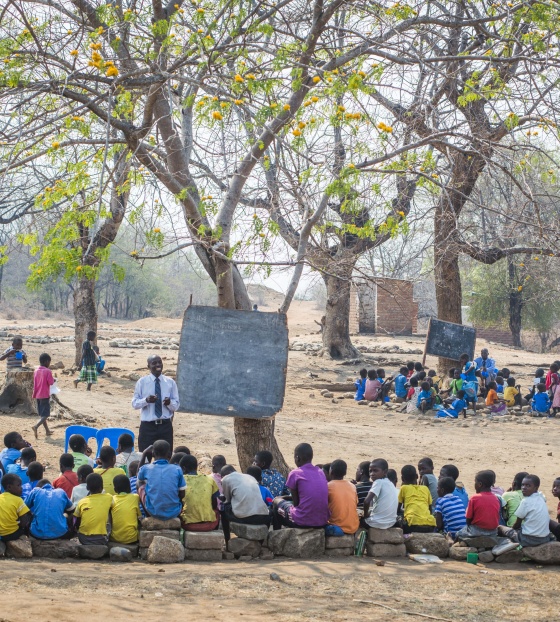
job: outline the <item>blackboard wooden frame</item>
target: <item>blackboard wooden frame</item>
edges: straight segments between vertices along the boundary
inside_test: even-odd
[[[179,411],[224,416],[231,416],[256,419],[271,417],[281,410],[284,400],[288,354],[288,334],[286,314],[232,310],[215,307],[189,306],[185,311],[182,327],[177,372],[177,380],[180,402]]]
[[[458,361],[461,354],[465,353],[469,354],[470,360],[473,360],[475,351],[476,339],[476,330],[475,328],[441,320],[434,318],[430,318],[426,338],[422,364],[425,365],[426,355],[432,355]],[[453,344],[449,344],[446,340],[452,338],[455,340]]]

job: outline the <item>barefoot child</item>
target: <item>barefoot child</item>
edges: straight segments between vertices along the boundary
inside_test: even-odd
[[[356,401],[360,401],[364,399],[364,394],[366,386],[367,371],[365,368],[360,370],[360,378],[357,379],[354,384],[356,389],[355,398]]]
[[[50,387],[56,382],[50,369],[51,358],[48,354],[44,353],[39,356],[40,366],[34,371],[33,399],[36,399],[37,405],[37,409],[39,416],[39,420],[32,428],[36,439],[38,436],[38,428],[42,425],[45,429],[46,435],[51,437],[52,433],[48,428],[47,421],[50,415]]]
[[[82,345],[82,365],[79,377],[73,381],[76,389],[79,382],[87,382],[87,391],[91,391],[91,385],[97,383],[97,376],[98,376],[96,364],[99,358],[93,348],[96,335],[95,331],[89,331],[87,334],[87,338]]]
[[[550,411],[551,405],[554,409],[555,414],[559,407],[554,407],[554,401],[552,404],[548,394],[546,391],[546,387],[544,383],[540,383],[536,388],[536,391],[531,401],[531,410],[539,416],[550,415]],[[557,402],[560,407],[560,391],[558,391],[559,394]]]

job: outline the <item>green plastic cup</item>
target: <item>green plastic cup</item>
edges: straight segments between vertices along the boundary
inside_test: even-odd
[[[479,556],[478,553],[467,553],[467,563],[473,564],[475,565],[477,564],[479,560]]]

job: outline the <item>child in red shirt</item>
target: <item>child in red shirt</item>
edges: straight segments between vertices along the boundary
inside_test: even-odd
[[[492,471],[486,470],[477,473],[475,477],[475,486],[476,494],[472,495],[469,500],[466,512],[466,518],[467,526],[460,530],[456,535],[457,540],[487,535],[488,536],[496,536],[499,523],[501,508],[501,503],[497,496],[490,491],[495,481],[495,475]]]
[[[39,426],[43,425],[47,436],[53,435],[48,427],[47,420],[50,415],[50,387],[56,382],[50,369],[51,358],[48,354],[44,353],[39,356],[40,366],[35,370],[34,374],[33,399],[36,399],[38,413],[40,418],[36,425],[32,427],[35,437],[38,438],[38,430]]]
[[[53,481],[53,488],[57,489],[58,488],[63,489],[66,493],[69,499],[71,499],[74,487],[78,485],[78,475],[73,471],[74,467],[74,459],[73,454],[65,453],[61,455],[59,460],[61,475]]]

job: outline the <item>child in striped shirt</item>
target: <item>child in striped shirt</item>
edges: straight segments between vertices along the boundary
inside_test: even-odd
[[[451,477],[441,477],[438,482],[438,497],[435,507],[435,514],[437,529],[449,535],[454,539],[457,532],[466,526],[465,508],[461,499],[454,495],[455,487],[455,480]]]

